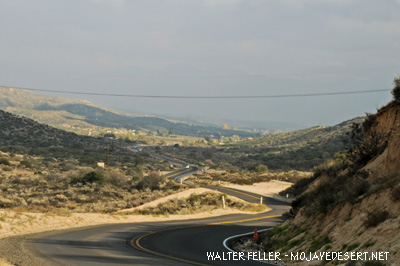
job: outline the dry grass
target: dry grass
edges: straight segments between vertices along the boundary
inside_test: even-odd
[[[0,258],[0,266],[15,266],[11,264],[4,259]]]
[[[111,213],[120,210],[135,207],[154,200],[158,198],[184,190],[187,187],[159,178],[149,186],[141,184],[150,177],[145,176],[136,180],[126,171],[118,169],[112,169],[108,171],[101,169],[96,169],[89,167],[79,167],[66,171],[40,171],[30,170],[13,166],[13,171],[9,172],[0,171],[0,208],[7,209],[15,209],[19,211],[52,213],[67,216],[72,212],[92,212]]]
[[[211,170],[204,173],[195,174],[194,177],[188,179],[188,181],[202,183],[210,185],[216,185],[222,182],[226,182],[234,184],[243,185],[251,185],[255,183],[266,182],[273,180],[283,181],[287,182],[294,183],[300,180],[311,176],[313,174],[311,172],[297,171],[291,171],[285,172],[281,171],[261,173],[253,173],[249,172],[245,173],[230,173],[226,171],[211,171]]]
[[[259,212],[267,210],[267,206],[259,204],[255,204],[249,203],[239,200],[233,198],[221,193],[211,192],[205,192],[200,194],[192,194],[186,198],[178,198],[172,199],[168,201],[160,203],[154,207],[149,207],[136,210],[132,213],[138,214],[151,215],[162,215],[169,216],[167,215],[177,214],[184,215],[210,211],[223,208],[223,202],[222,197],[225,196],[225,207],[229,209],[234,209],[242,211]]]

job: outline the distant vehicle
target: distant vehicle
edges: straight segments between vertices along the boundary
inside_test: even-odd
[[[186,169],[190,168],[190,165],[188,165],[185,167]]]

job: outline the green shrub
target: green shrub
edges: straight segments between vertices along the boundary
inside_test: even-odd
[[[87,173],[82,177],[78,177],[72,178],[71,183],[72,184],[82,183],[84,185],[90,183],[88,184],[93,184],[104,185],[106,182],[106,178],[105,178],[103,173],[97,171],[94,171]]]
[[[85,164],[89,164],[91,165],[96,163],[98,161],[92,156],[88,155],[84,155],[79,158],[79,162]]]
[[[395,86],[392,90],[391,92],[394,98],[394,100],[399,101],[400,99],[400,74],[398,75],[394,78],[394,82]]]
[[[20,165],[25,166],[27,168],[32,168],[32,166],[31,162],[27,161],[28,160],[24,160],[20,162]]]
[[[346,251],[348,252],[353,250],[359,247],[360,244],[358,243],[353,243],[355,244],[351,244],[347,246]]]
[[[255,171],[258,173],[268,172],[268,167],[266,165],[260,164],[256,166],[255,167]]]
[[[8,159],[4,158],[0,158],[0,164],[5,165],[10,165],[10,163]]]
[[[365,243],[362,245],[363,250],[365,248],[366,248],[370,247],[374,245],[375,245],[376,241],[370,241]]]
[[[312,243],[310,249],[309,247],[309,252],[315,252],[320,249],[325,245],[333,242],[331,240],[328,235],[322,235],[322,236],[315,238]]]

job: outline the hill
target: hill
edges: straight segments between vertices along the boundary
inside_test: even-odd
[[[361,123],[365,118],[356,118],[341,123],[337,125],[324,127],[320,126],[311,128],[284,133],[274,134],[256,138],[252,138],[241,141],[229,143],[224,145],[217,145],[206,147],[157,147],[157,149],[162,149],[162,154],[170,154],[170,156],[179,156],[183,159],[199,164],[206,162],[207,166],[219,168],[224,170],[238,168],[244,170],[254,170],[261,165],[263,165],[272,170],[296,170],[309,171],[326,160],[334,157],[337,152],[350,148],[350,133],[354,124]]]
[[[312,178],[303,180],[282,194],[290,193],[297,197],[292,204],[292,208],[288,214],[291,219],[265,236],[265,249],[285,252],[296,251],[317,252],[321,251],[349,252],[353,251],[362,252],[389,252],[388,260],[359,262],[364,265],[398,265],[400,258],[400,232],[399,228],[400,218],[400,116],[400,82],[397,82],[393,92],[395,99],[386,106],[378,110],[377,114],[368,116],[362,126],[354,128],[353,135],[354,146],[333,160],[327,162],[319,167]],[[334,265],[340,262],[336,260],[327,264]],[[356,261],[351,264],[345,265],[356,265]],[[305,266],[310,262],[303,262]]]
[[[0,145],[5,146],[19,146],[27,148],[44,147],[57,147],[77,148],[81,149],[88,148],[98,148],[107,144],[104,139],[99,139],[85,136],[81,136],[74,133],[61,130],[45,125],[38,123],[31,119],[19,116],[0,110]]]
[[[104,132],[108,128],[124,128],[129,130],[161,132],[167,131],[169,133],[174,134],[203,137],[212,135],[217,136],[225,136],[229,137],[235,135],[246,137],[255,136],[256,134],[250,132],[222,129],[210,126],[199,126],[178,122],[172,122],[161,118],[149,116],[135,116],[132,114],[116,112],[116,111],[96,105],[87,101],[62,97],[47,96],[36,94],[19,89],[15,89],[6,87],[0,87],[0,108],[9,112],[28,117],[42,123],[66,130],[81,134],[86,134],[90,131],[94,133],[99,130]]]

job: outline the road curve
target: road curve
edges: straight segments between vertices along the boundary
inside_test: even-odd
[[[274,209],[270,212],[256,215],[229,215],[204,219],[147,223],[123,224],[99,226],[48,234],[38,238],[30,238],[22,243],[24,249],[28,250],[32,255],[39,256],[48,265],[133,265],[254,265],[255,261],[211,261],[207,259],[207,252],[220,252],[227,251],[223,246],[223,240],[230,236],[253,231],[255,226],[259,229],[269,228],[276,225],[282,221],[280,214],[288,209],[287,203],[282,202],[275,199],[266,198],[264,202]],[[243,199],[254,202],[259,202],[259,195],[236,190],[221,188],[214,188],[226,193],[233,194]]]
[[[228,255],[228,251],[223,245],[223,241],[230,236],[246,233],[254,231],[254,228],[263,229],[275,226],[283,221],[281,214],[288,209],[288,204],[277,199],[265,198],[265,202],[273,208],[271,212],[255,215],[232,215],[210,219],[201,223],[192,223],[188,225],[178,225],[148,232],[132,239],[129,243],[137,249],[153,255],[194,265],[254,265],[255,261],[249,260],[212,260],[206,255],[211,253],[211,252]],[[214,189],[240,197],[249,201],[256,202],[260,201],[260,196],[256,194],[232,189],[218,188]]]

